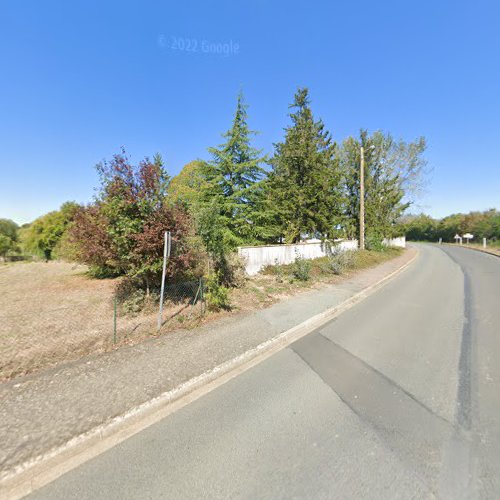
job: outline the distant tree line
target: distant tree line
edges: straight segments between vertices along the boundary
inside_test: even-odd
[[[402,218],[400,222],[402,231],[406,234],[407,239],[415,241],[438,241],[440,237],[444,242],[453,242],[456,234],[461,235],[469,233],[474,235],[474,240],[481,242],[483,238],[493,241],[500,242],[500,212],[495,209],[491,209],[486,211],[474,211],[467,214],[460,213],[447,216],[441,219],[436,219],[424,214],[414,215],[408,215]]]
[[[169,178],[159,154],[133,165],[124,150],[110,160],[99,164],[100,189],[94,201],[85,207],[68,202],[58,211],[44,215],[22,230],[24,248],[45,258],[64,257],[86,263],[96,276],[127,275],[138,280],[147,288],[156,283],[161,272],[164,230],[172,231],[174,246],[172,272],[181,277],[199,272],[199,263],[208,257],[221,280],[230,280],[231,254],[237,246],[247,244],[293,243],[313,237],[325,240],[358,237],[359,223],[360,163],[361,146],[365,153],[365,200],[367,245],[376,247],[382,238],[400,234],[403,229],[398,221],[412,203],[422,184],[425,165],[423,154],[426,147],[424,137],[410,143],[396,140],[389,134],[378,131],[371,134],[362,129],[358,137],[349,137],[340,143],[336,143],[322,121],[313,115],[308,89],[299,87],[290,106],[290,122],[285,129],[283,140],[275,144],[271,156],[253,147],[254,132],[248,126],[247,106],[242,95],[238,96],[235,114],[220,146],[209,148],[210,160],[194,160],[185,166],[177,176]]]
[[[73,259],[75,256],[73,243],[69,242],[69,229],[76,214],[82,207],[74,202],[65,202],[59,210],[49,212],[30,223],[19,226],[10,219],[0,219],[0,257],[4,258],[8,257],[36,256],[48,260],[55,258]]]

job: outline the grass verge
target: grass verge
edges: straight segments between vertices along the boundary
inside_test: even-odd
[[[330,257],[322,257],[310,260],[309,280],[302,280],[297,278],[297,268],[295,264],[268,266],[260,273],[248,280],[243,287],[231,290],[231,303],[233,310],[244,311],[263,308],[306,290],[317,289],[330,284],[334,284],[364,269],[370,268],[399,256],[403,253],[403,249],[390,247],[380,252],[367,250],[352,252],[347,252],[348,258],[344,262],[340,273],[338,267],[333,266]]]

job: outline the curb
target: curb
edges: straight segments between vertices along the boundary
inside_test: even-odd
[[[500,253],[497,253],[493,251],[487,249],[464,245],[459,245],[448,243],[443,243],[440,245],[445,245],[450,247],[463,248],[478,251],[486,254],[491,255],[498,257],[500,257]]]
[[[211,369],[171,390],[166,392],[114,419],[72,439],[63,445],[53,450],[17,467],[12,474],[0,482],[0,499],[16,499],[21,498],[53,481],[62,475],[104,452],[208,393],[268,358],[297,340],[325,324],[363,300],[380,288],[411,265],[419,255],[419,251],[413,247],[416,251],[413,257],[397,269],[340,304],[316,315],[247,351],[242,354]]]

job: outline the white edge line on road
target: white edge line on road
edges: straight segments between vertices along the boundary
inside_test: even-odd
[[[21,498],[53,481],[64,474],[113,447],[222,385],[230,380],[260,363],[274,354],[338,316],[373,293],[413,263],[420,253],[414,246],[415,254],[410,260],[383,278],[354,295],[342,303],[310,318],[290,329],[229,360],[138,406],[104,424],[98,426],[72,439],[63,445],[20,465],[8,476],[0,481],[0,498],[11,500]]]

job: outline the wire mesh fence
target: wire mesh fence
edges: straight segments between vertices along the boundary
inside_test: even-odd
[[[162,326],[170,320],[177,318],[182,322],[186,319],[191,319],[194,317],[203,315],[205,311],[205,305],[206,283],[204,278],[194,281],[188,281],[165,286],[164,299],[164,318],[162,318]]]
[[[158,334],[157,326],[159,297],[153,294],[136,312],[129,311],[116,298],[117,280],[96,280],[88,277],[83,266],[54,262],[46,263],[10,263],[0,267],[0,380],[7,379],[61,362],[77,359],[83,356],[107,351],[124,344],[131,344]],[[203,279],[167,285],[165,292],[162,325],[159,334],[197,324],[205,312],[205,299],[206,285]]]

